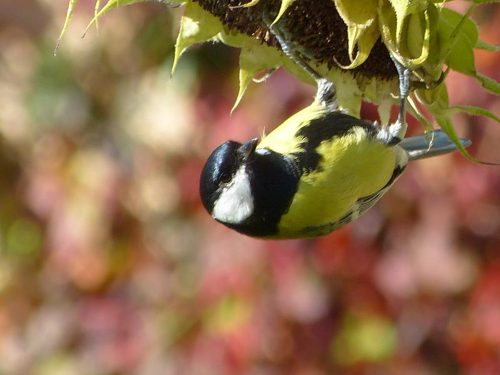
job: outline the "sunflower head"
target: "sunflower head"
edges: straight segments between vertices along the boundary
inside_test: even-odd
[[[460,142],[452,123],[452,116],[458,112],[487,116],[500,122],[500,118],[483,108],[467,106],[450,107],[446,85],[446,76],[450,69],[471,76],[478,80],[486,90],[500,95],[500,84],[476,71],[474,59],[474,49],[486,49],[497,53],[500,48],[478,40],[478,27],[469,17],[476,5],[485,1],[473,0],[467,14],[460,14],[445,7],[446,1],[432,0],[252,0],[191,0],[183,1],[175,0],[170,3],[182,3],[186,6],[177,38],[173,72],[182,53],[195,43],[215,40],[240,49],[240,87],[235,106],[239,103],[247,87],[259,73],[283,66],[300,79],[312,83],[311,79],[279,50],[279,46],[264,21],[265,17],[272,19],[287,36],[293,48],[315,65],[321,74],[334,82],[337,87],[339,107],[358,118],[362,101],[366,100],[378,105],[380,121],[383,125],[389,122],[390,110],[399,94],[397,75],[392,58],[413,71],[414,90],[408,99],[410,113],[420,121],[428,134],[432,129],[434,120],[455,143],[464,155],[473,161]],[[110,0],[100,10],[100,0],[96,1],[96,13],[91,25],[108,11],[118,6],[146,0]],[[71,0],[63,33],[67,26],[77,0]],[[423,115],[423,108],[431,117]]]

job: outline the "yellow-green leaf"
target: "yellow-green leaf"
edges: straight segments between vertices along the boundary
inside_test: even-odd
[[[492,119],[500,123],[500,117],[497,116],[484,108],[472,106],[454,106],[449,108],[449,113],[452,114],[462,112],[466,113],[470,115],[480,116],[484,116]]]
[[[220,41],[226,45],[232,47],[237,48],[241,48],[246,45],[261,44],[258,40],[252,37],[245,34],[242,34],[230,29],[226,26],[223,26],[223,30],[219,33],[218,33],[214,39]]]
[[[85,31],[85,33],[89,30],[92,25],[97,22],[97,20],[109,11],[118,7],[128,5],[135,3],[139,3],[148,1],[150,0],[109,0],[103,8],[99,11],[97,13],[89,23]]]
[[[384,43],[387,47],[392,55],[403,65],[412,69],[416,69],[428,59],[429,55],[432,31],[439,18],[436,6],[431,4],[423,4],[419,2],[406,0],[381,0],[378,11],[381,33]]]
[[[185,50],[194,44],[209,40],[222,31],[223,27],[219,19],[202,9],[197,3],[189,2],[186,7],[185,12],[181,20],[181,24],[175,47],[174,61],[172,67],[172,74],[174,73],[180,57]]]
[[[251,0],[251,1],[242,5],[232,6],[229,7],[233,9],[239,8],[242,8],[251,7],[257,4],[261,0]]]
[[[390,54],[398,61],[405,66],[409,66],[410,63],[408,58],[402,55],[397,42],[397,17],[394,9],[389,3],[385,1],[381,1],[381,5],[378,9],[379,22],[382,39]]]
[[[433,129],[433,127],[431,123],[428,118],[424,115],[418,107],[414,99],[410,96],[409,98],[408,96],[409,111],[424,127],[425,134],[428,135]]]
[[[469,16],[476,6],[472,5],[465,14],[458,13],[454,11],[447,8],[443,8],[441,12],[441,18],[448,24],[452,25],[454,28],[451,37],[453,38],[455,34],[459,34],[468,40],[471,45],[476,45],[479,35],[477,26],[469,17]]]
[[[333,69],[327,72],[327,68],[323,65],[323,71],[322,75],[334,82],[337,87],[342,87],[342,90],[337,90],[337,100],[339,108],[352,116],[359,118],[360,114],[361,105],[363,97],[363,93],[356,79],[352,75],[338,69]]]
[[[372,28],[369,35],[367,37],[363,42],[364,46],[363,45],[364,50],[359,58],[363,60],[362,56],[366,54],[367,47],[376,34],[378,38],[378,31],[373,26],[377,19],[378,0],[366,0],[362,2],[343,0],[334,0],[338,11],[348,29],[348,49],[350,58],[353,63],[356,58],[353,55],[354,49],[369,27]],[[360,64],[358,61],[356,67]],[[370,51],[373,44],[369,48]]]
[[[95,22],[97,33],[99,33],[99,29],[98,18],[97,18],[99,11],[101,3],[101,0],[96,0],[94,8],[94,17],[96,20]]]
[[[425,28],[425,22],[421,22],[420,13],[414,13],[408,17],[408,26],[405,40],[405,44],[412,58],[414,58],[421,55],[423,47],[424,42]]]
[[[73,15],[74,9],[76,5],[78,2],[78,0],[70,0],[68,7],[66,16],[64,24],[59,37],[54,51],[54,55],[56,55],[62,38],[66,32],[70,22]]]
[[[420,65],[425,62],[429,54],[429,50],[431,33],[430,19],[427,11],[423,11],[423,24],[421,20],[422,13],[414,13],[409,16],[408,33],[408,37],[406,43],[412,58],[409,61],[408,67],[415,69]]]
[[[288,8],[295,0],[282,0],[280,9],[277,16],[273,22],[274,25],[280,18],[281,18]]]
[[[476,45],[478,40],[478,32],[477,27],[474,23],[468,16],[474,7],[472,6],[467,13],[463,15],[446,8],[443,8],[441,12],[441,21],[438,28],[438,35],[441,42],[440,51],[441,49],[441,56],[440,60],[447,63],[452,69],[468,75],[475,76],[476,74],[473,49]]]
[[[499,52],[500,50],[500,45],[494,45],[486,42],[479,39],[477,43],[476,44],[475,48],[492,52]]]
[[[442,74],[443,64],[440,57],[441,53],[441,44],[437,33],[440,21],[440,9],[435,4],[427,4],[426,10],[425,10],[428,16],[430,29],[429,50],[426,61],[423,63],[423,67],[429,78],[429,81],[435,81],[439,80]],[[411,45],[412,41],[408,40],[409,48],[413,48]]]
[[[242,47],[240,55],[240,64],[239,79],[240,83],[238,95],[231,112],[237,107],[249,84],[256,75],[261,72],[267,70],[279,67],[281,64],[281,54],[274,48],[268,47],[268,46],[255,43],[249,44]]]
[[[481,85],[489,91],[497,95],[500,95],[500,83],[491,78],[484,75],[480,73],[476,73],[475,77],[481,84]]]
[[[366,0],[362,1],[342,0],[334,0],[337,9],[340,15],[347,26],[354,25],[369,27],[375,20],[377,16],[378,0]]]
[[[399,44],[401,40],[402,31],[405,20],[408,14],[412,13],[417,7],[417,2],[409,0],[389,0],[391,5],[395,12],[396,16],[396,43]]]
[[[379,116],[381,126],[387,126],[389,123],[390,119],[391,111],[393,104],[392,100],[386,99],[380,102],[377,107],[377,111]]]
[[[352,116],[359,118],[360,114],[361,103],[363,98],[363,93],[358,84],[358,81],[353,75],[339,69],[331,69],[325,64],[317,66],[316,69],[320,75],[330,80],[338,87],[342,87],[343,89],[337,91],[337,100],[339,109]],[[316,83],[312,77],[307,73],[296,63],[292,61],[286,56],[282,55],[282,61],[283,67],[293,75],[302,81],[315,86]],[[372,80],[372,84],[375,84],[375,80]],[[378,103],[378,97],[374,96],[376,97]]]
[[[435,116],[437,122],[441,128],[455,145],[462,154],[465,157],[469,160],[478,163],[484,163],[472,157],[468,152],[461,142],[459,137],[456,133],[450,117],[448,114],[443,114],[439,116]]]
[[[436,24],[439,16],[436,8],[433,4],[417,7],[413,6],[408,11],[405,18],[399,27],[399,31],[396,30],[396,25],[398,18],[393,7],[386,4],[379,9],[379,19],[382,24],[381,29],[384,42],[393,56],[401,63],[405,66],[415,70],[426,61],[429,56],[432,30],[436,28]]]
[[[338,64],[342,69],[353,69],[357,67],[366,61],[373,47],[378,39],[380,35],[379,29],[377,20],[371,26],[366,29],[350,28],[348,29],[349,45],[349,55],[351,60],[351,64],[345,66]],[[353,55],[355,45],[351,45],[351,40],[356,41],[357,45],[357,53],[355,57]],[[358,33],[361,35],[350,35],[352,34]]]
[[[443,84],[432,90],[428,90],[420,89],[415,91],[415,96],[435,118],[440,117],[449,116],[449,112],[446,111],[449,109],[449,102],[447,90],[446,86],[447,85]]]

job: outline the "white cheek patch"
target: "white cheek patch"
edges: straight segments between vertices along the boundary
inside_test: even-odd
[[[237,172],[233,178],[232,182],[225,187],[224,188],[215,204],[211,215],[216,219],[222,222],[232,224],[239,224],[252,215],[254,208],[254,204],[249,179],[245,172],[245,168],[243,165]]]

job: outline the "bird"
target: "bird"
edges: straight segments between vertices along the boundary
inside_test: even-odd
[[[269,29],[279,43],[286,56],[314,78],[317,84],[317,92],[311,105],[293,115],[262,139],[254,138],[244,143],[229,140],[216,148],[209,157],[201,173],[199,186],[202,203],[208,212],[215,220],[244,235],[265,239],[289,239],[312,238],[328,234],[355,220],[372,207],[391,187],[405,170],[409,161],[442,155],[457,150],[455,144],[441,130],[434,130],[432,143],[423,135],[405,138],[407,126],[406,122],[405,103],[411,88],[411,70],[404,67],[392,57],[398,72],[400,91],[400,107],[398,117],[394,123],[384,126],[349,115],[338,108],[335,84],[323,77],[305,61],[303,57],[292,49],[284,34],[276,24],[266,23]],[[466,147],[471,144],[470,140],[460,138],[461,143]]]

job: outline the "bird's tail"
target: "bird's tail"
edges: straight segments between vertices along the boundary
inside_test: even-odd
[[[441,155],[455,151],[457,148],[447,135],[441,130],[435,130],[433,139],[431,134],[426,141],[424,134],[417,136],[403,139],[398,145],[407,151],[410,160],[416,160]],[[469,139],[459,138],[464,147],[468,147],[471,143]]]

